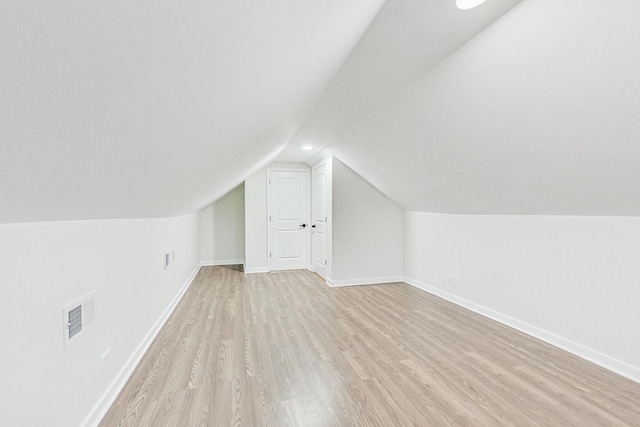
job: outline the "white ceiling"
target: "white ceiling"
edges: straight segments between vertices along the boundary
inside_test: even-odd
[[[325,152],[331,152],[407,210],[431,212],[481,214],[538,214],[640,216],[640,39],[640,2],[620,0],[530,0],[522,3],[418,79],[400,95],[341,134]]]
[[[13,222],[93,218],[165,217],[187,213],[207,205],[243,180],[249,171],[276,155],[288,141],[383,4],[383,0],[272,0],[265,2],[246,0],[156,0],[64,1],[2,0],[0,10],[0,222]]]
[[[253,171],[275,159],[313,162],[319,155],[334,154],[407,210],[456,213],[640,215],[640,203],[635,184],[640,176],[640,25],[640,2],[629,0],[524,0],[488,0],[476,9],[461,11],[449,0],[334,0],[208,1],[202,0],[85,2],[4,0],[0,10],[0,222],[101,218],[165,217],[192,212],[222,196]],[[299,145],[313,143],[315,151],[302,152]]]
[[[368,114],[383,106],[400,93],[409,84],[481,31],[522,0],[488,0],[479,7],[468,10],[461,10],[456,7],[455,0],[388,0],[382,8],[354,50],[331,82],[279,158],[283,161],[303,161],[311,158],[324,147],[333,142],[347,129],[357,123]],[[299,150],[302,145],[312,145],[315,149],[310,153]]]

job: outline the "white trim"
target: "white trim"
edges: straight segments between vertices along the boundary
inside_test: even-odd
[[[260,267],[246,268],[246,266],[244,272],[245,274],[262,273],[266,273],[270,272],[269,268],[267,267]]]
[[[404,276],[390,276],[388,277],[382,277],[366,278],[343,280],[334,280],[327,277],[326,283],[331,287],[339,287],[354,286],[365,285],[384,284],[389,283],[404,282]]]
[[[640,383],[640,368],[633,366],[575,342],[491,309],[446,292],[406,276],[403,281],[412,286],[422,290],[479,314],[559,348],[629,379]]]
[[[86,427],[97,426],[101,421],[115,400],[126,384],[128,380],[154,340],[192,283],[196,276],[202,265],[199,264],[166,309],[152,327],[126,363],[95,405],[89,414],[81,425]]]
[[[245,259],[237,259],[233,260],[215,260],[201,261],[200,266],[212,266],[231,265],[243,265],[245,261],[243,260]]]

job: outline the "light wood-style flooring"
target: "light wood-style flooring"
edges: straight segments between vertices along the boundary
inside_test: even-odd
[[[204,267],[102,422],[101,426],[484,426],[640,426],[640,385],[528,336],[404,284],[330,288],[314,274],[304,271],[246,275],[232,267]]]

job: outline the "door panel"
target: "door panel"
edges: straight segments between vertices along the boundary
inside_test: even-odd
[[[326,169],[326,165],[321,167],[321,170],[315,172],[314,180],[315,182],[315,195],[317,195],[314,206],[314,219],[317,218],[321,219],[326,217],[327,212],[325,207],[326,203],[324,195],[325,195],[326,175],[324,169]]]
[[[328,230],[328,188],[327,165],[323,164],[313,170],[313,206],[312,210],[313,214],[313,226],[312,230],[313,248],[313,269],[317,274],[326,279],[327,274],[328,254],[328,238],[327,234]]]
[[[308,181],[309,177],[307,172],[301,171],[269,171],[269,215],[270,249],[270,265],[272,270],[306,269],[308,265],[308,216],[309,208]]]
[[[293,259],[299,257],[301,249],[300,246],[300,230],[278,230],[278,240],[277,244],[279,249],[278,256],[277,258],[282,260],[287,259]]]
[[[300,180],[295,177],[283,177],[281,178],[276,178],[277,192],[276,190],[277,204],[276,214],[277,220],[284,221],[299,221],[303,216],[302,207],[300,201],[303,197]]]

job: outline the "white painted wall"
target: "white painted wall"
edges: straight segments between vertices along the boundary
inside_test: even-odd
[[[245,195],[243,183],[228,193],[220,199],[199,213],[200,217],[200,250],[202,263],[212,265],[243,264],[245,257]]]
[[[265,272],[269,269],[268,265],[267,206],[267,170],[265,168],[256,172],[245,180],[245,273],[260,272]]]
[[[138,220],[102,220],[0,225],[0,335],[3,341],[0,356],[0,426],[78,426],[83,422],[115,379],[199,264],[198,214],[179,218]],[[95,325],[68,348],[63,350],[62,307],[96,289],[97,317]],[[176,250],[175,263],[165,271],[163,262],[164,250],[169,248]],[[100,356],[110,347],[111,358],[103,367]]]
[[[401,281],[403,273],[403,212],[398,206],[337,159],[334,157],[332,164],[332,175],[331,254],[330,285],[340,285],[374,283],[389,281]]]
[[[640,288],[637,281],[640,276],[640,218],[624,217],[532,216],[468,216],[406,212],[405,217],[405,275],[415,284],[428,286],[478,308],[551,342],[580,354],[636,380],[640,380],[640,341],[636,338],[640,326]],[[455,285],[447,282],[448,275],[454,276]]]
[[[211,204],[198,213],[199,219],[200,245],[200,256],[202,261],[209,260],[213,260],[215,257],[215,213],[214,204]]]

